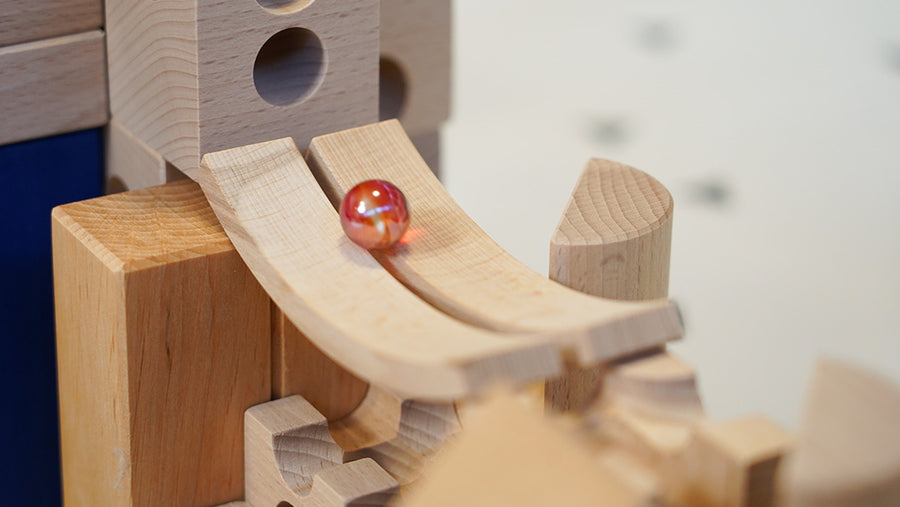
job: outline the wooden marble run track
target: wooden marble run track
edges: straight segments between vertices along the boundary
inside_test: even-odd
[[[310,145],[309,165],[290,138],[204,155],[198,178],[211,205],[242,258],[279,307],[318,347],[359,377],[408,398],[446,402],[468,396],[495,382],[521,382],[559,376],[565,357],[587,366],[658,346],[681,336],[680,321],[674,304],[668,301],[626,302],[590,297],[556,284],[526,268],[492,241],[453,201],[433,175],[395,120],[315,138]],[[396,183],[406,194],[414,211],[408,239],[386,252],[371,254],[352,243],[343,233],[333,206],[355,182],[378,177]]]

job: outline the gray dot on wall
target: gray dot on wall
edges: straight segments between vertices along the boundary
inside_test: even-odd
[[[892,70],[896,72],[900,72],[900,44],[896,44],[890,45],[886,48],[886,56],[887,62],[889,66]]]
[[[629,141],[631,133],[626,119],[618,117],[599,117],[591,120],[589,127],[589,133],[591,140],[599,144],[609,146],[623,144]]]
[[[637,39],[639,46],[649,51],[655,51],[660,52],[675,49],[677,46],[677,35],[675,27],[672,22],[665,20],[645,20],[637,23]]]
[[[716,177],[709,177],[704,179],[688,182],[686,196],[689,201],[696,204],[706,206],[722,209],[728,207],[733,201],[734,192],[730,183],[724,179]]]

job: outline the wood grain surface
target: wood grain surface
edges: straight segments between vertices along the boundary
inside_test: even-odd
[[[0,1],[0,46],[77,33],[101,28],[103,24],[103,4],[101,0],[39,0],[17,1]]]

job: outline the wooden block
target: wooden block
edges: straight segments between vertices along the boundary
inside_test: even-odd
[[[192,178],[203,154],[288,136],[304,147],[313,136],[371,122],[377,120],[379,0],[359,0],[350,4],[339,2],[286,2],[273,0],[226,2],[215,0],[173,0],[148,2],[139,0],[107,0],[106,6],[111,113],[115,118],[175,166]]]
[[[384,179],[395,184],[404,192],[412,208],[410,227],[404,240],[391,249],[370,252],[387,270],[424,300],[459,320],[484,328],[506,332],[537,332],[553,334],[560,346],[584,365],[628,355],[681,337],[681,326],[674,304],[664,300],[648,302],[621,302],[589,297],[550,281],[526,267],[497,245],[456,203],[428,168],[397,120],[389,121],[318,137],[310,143],[309,164],[334,205],[338,205],[346,192],[361,180]]]
[[[440,130],[434,130],[411,136],[411,140],[419,153],[425,162],[435,175],[440,178],[442,173],[441,170],[441,134]]]
[[[329,435],[326,418],[300,396],[293,396],[253,407],[245,414],[246,484],[246,502],[254,507],[268,507],[287,504],[297,507],[323,507],[353,505],[384,505],[397,490],[397,482],[372,460],[364,459],[343,465],[343,451]]]
[[[53,213],[54,263],[64,496],[66,505],[210,505],[243,498],[243,411],[270,398],[270,301],[231,246],[196,184],[188,181],[57,207]]]
[[[293,395],[301,395],[330,421],[336,421],[347,416],[357,408],[366,396],[368,384],[342,367],[322,352],[288,320],[282,311],[273,304],[272,321],[272,387],[273,398],[281,398]]]
[[[0,126],[0,145],[100,126],[107,122],[108,116],[105,60],[104,55],[104,33],[98,30],[0,47],[0,116],[4,119]]]
[[[618,300],[645,300],[667,297],[668,290],[673,204],[671,196],[664,186],[647,174],[628,166],[601,159],[591,159],[582,173],[551,241],[550,260],[550,278],[564,285],[591,295]],[[603,373],[599,367],[581,368],[574,366],[562,378],[549,381],[545,393],[548,405],[555,410],[585,410],[599,394]]]
[[[790,446],[791,438],[784,430],[761,416],[751,416],[722,423],[702,422],[694,428],[692,440],[682,455],[668,463],[667,488],[666,498],[677,505],[745,507],[773,506],[775,501],[775,473],[782,457]]]
[[[2,425],[7,436],[2,445],[3,471],[0,475],[0,505],[60,505],[59,440],[55,345],[53,317],[53,288],[49,216],[53,206],[99,196],[103,165],[101,154],[102,139],[98,130],[94,129],[0,147],[0,237],[6,238],[0,250],[0,331],[4,351],[0,358],[0,396],[4,401]]]
[[[380,266],[367,251],[352,243],[341,228],[339,217],[320,188],[292,140],[284,139],[205,155],[199,174],[206,196],[243,259],[286,315],[317,347],[364,380],[395,392],[399,396],[427,401],[451,401],[477,391],[496,381],[523,382],[554,375],[561,365],[555,336],[536,337],[486,331],[462,324],[417,298]]]
[[[169,163],[158,153],[132,133],[113,117],[105,130],[106,178],[106,193],[115,193],[130,190],[136,190],[180,180],[187,177]]]
[[[0,3],[0,46],[76,33],[101,28],[103,24],[103,5],[101,0],[33,0],[23,1],[7,0]]]
[[[796,450],[788,457],[781,480],[785,505],[798,507],[851,505],[860,507],[900,505],[900,439],[897,432],[900,427],[900,387],[883,377],[838,361],[824,359],[816,368],[804,409]]]
[[[451,0],[381,0],[380,71],[380,120],[398,118],[412,137],[435,130],[449,117],[451,94],[451,27],[452,9]]]
[[[616,470],[596,457],[558,421],[545,420],[538,408],[528,408],[515,398],[501,397],[471,411],[464,421],[466,430],[436,460],[427,470],[421,482],[415,485],[401,504],[406,507],[468,506],[472,507],[505,505],[521,507],[537,506],[612,506],[621,507],[647,505],[644,491],[635,490],[619,476]]]

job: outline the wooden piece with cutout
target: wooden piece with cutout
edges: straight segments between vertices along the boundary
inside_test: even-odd
[[[78,33],[100,28],[103,24],[103,5],[101,0],[32,0],[24,1],[9,0],[0,2],[0,46],[2,46]]]
[[[554,375],[559,369],[559,351],[552,339],[496,333],[467,326],[434,309],[404,288],[365,251],[350,241],[344,234],[337,215],[313,177],[292,139],[284,139],[205,155],[200,174],[202,185],[213,209],[248,266],[285,314],[325,353],[368,382],[384,387],[403,397],[434,401],[450,401],[470,394],[498,380],[521,382]]]
[[[391,181],[404,192],[412,208],[410,228],[403,240],[390,249],[371,253],[387,270],[423,299],[455,318],[473,325],[504,332],[537,332],[555,334],[560,344],[586,365],[612,359],[657,346],[682,335],[675,304],[664,300],[645,302],[619,302],[590,297],[556,284],[530,270],[501,248],[456,204],[425,164],[396,119],[315,138],[311,143],[308,157],[312,168],[334,205],[359,181],[376,178]]]
[[[451,93],[451,27],[452,9],[451,0],[381,0],[380,55],[380,120],[398,118],[411,137],[415,138],[424,133],[436,131],[449,116]]]
[[[53,235],[63,488],[66,505],[212,505],[243,497],[243,411],[270,398],[269,300],[232,247],[195,182],[184,182],[61,206],[53,211]]]
[[[245,414],[246,463],[246,503],[254,507],[272,507],[287,502],[294,507],[326,507],[350,505],[384,505],[397,490],[397,482],[371,459],[363,459],[343,465],[343,451],[329,435],[326,418],[300,396],[292,396],[253,407]]]
[[[576,290],[596,296],[620,300],[644,300],[667,297],[673,206],[671,195],[656,179],[634,168],[606,160],[591,159],[583,171],[551,241],[550,260],[550,278]],[[564,377],[547,382],[545,397],[550,407],[557,410],[583,410],[599,395],[604,374],[603,367],[581,368],[573,365]]]
[[[883,377],[838,361],[824,360],[817,365],[806,401],[795,451],[785,463],[781,481],[784,505],[791,507],[826,507],[850,505],[862,507],[900,505],[900,439],[897,432],[900,427],[900,387]]]
[[[106,0],[110,97],[110,104],[113,117],[189,177],[196,172],[203,154],[291,135],[302,147],[315,135],[368,123],[377,120],[379,0],[347,2],[300,1],[296,2],[253,1],[181,0],[176,1]]]
[[[0,47],[0,119],[0,145],[100,126],[108,120],[104,47],[104,34],[100,29],[86,32]]]

